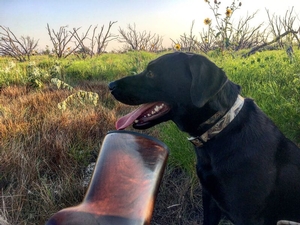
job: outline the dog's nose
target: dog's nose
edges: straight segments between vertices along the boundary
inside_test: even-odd
[[[116,82],[111,82],[108,84],[109,90],[113,91],[111,90],[114,90],[116,87]]]

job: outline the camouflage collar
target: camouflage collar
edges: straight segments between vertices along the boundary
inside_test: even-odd
[[[244,103],[244,98],[239,95],[238,96],[234,104],[228,111],[217,123],[204,133],[200,136],[187,138],[192,143],[197,147],[202,147],[204,144],[205,143],[218,134],[235,118],[242,108]]]

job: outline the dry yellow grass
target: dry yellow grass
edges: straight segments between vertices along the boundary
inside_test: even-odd
[[[96,107],[91,105],[69,107],[65,112],[58,109],[57,104],[66,98],[71,92],[48,88],[38,91],[22,86],[11,86],[2,89],[0,93],[0,187],[1,194],[0,205],[0,214],[12,224],[43,224],[50,214],[66,206],[81,200],[85,190],[80,183],[84,167],[96,157],[102,141],[108,130],[114,129],[115,111],[109,110],[100,104]],[[98,91],[102,98],[108,97],[105,84],[94,84],[94,88]]]
[[[63,208],[75,205],[82,201],[86,188],[82,185],[84,172],[88,163],[95,162],[103,139],[109,130],[113,130],[116,117],[129,111],[133,108],[114,101],[107,89],[107,84],[98,82],[85,82],[76,88],[88,91],[97,92],[99,96],[99,102],[97,106],[89,105],[69,106],[64,112],[58,109],[57,104],[67,98],[72,93],[69,91],[56,89],[48,86],[41,90],[37,90],[23,86],[11,86],[0,89],[0,224],[19,225],[43,224],[53,214]],[[194,195],[192,189],[199,189],[197,180],[191,181],[188,175],[179,169],[169,167],[165,174],[158,197],[154,214],[152,224],[195,224],[201,222],[201,214],[199,210],[201,203],[199,196],[200,192]],[[159,138],[159,129],[154,128],[146,131],[139,131]]]

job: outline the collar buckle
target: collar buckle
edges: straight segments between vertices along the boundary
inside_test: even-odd
[[[201,136],[197,136],[199,137],[189,137],[188,140],[189,141],[196,147],[202,147],[206,141],[201,138]]]

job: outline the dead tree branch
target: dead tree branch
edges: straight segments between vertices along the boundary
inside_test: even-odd
[[[254,47],[259,45],[262,43],[264,43],[267,38],[265,30],[261,32],[261,30],[263,23],[262,23],[255,27],[250,27],[249,22],[254,18],[257,13],[257,11],[251,15],[247,15],[244,19],[239,20],[239,21],[236,28],[235,27],[231,33],[231,42],[235,51],[237,51],[241,49],[244,49]]]
[[[127,49],[134,50],[157,51],[161,47],[162,39],[163,41],[162,37],[156,34],[151,35],[151,32],[144,31],[139,33],[136,29],[135,23],[132,27],[129,23],[127,32],[119,27],[119,32],[121,36],[119,39],[119,42],[124,43],[126,44]]]
[[[91,24],[84,35],[80,38],[78,34],[76,29],[74,27],[73,30],[74,36],[78,43],[75,44],[76,47],[74,48],[70,51],[68,51],[68,53],[64,56],[66,57],[73,53],[80,47],[80,52],[83,56],[83,58],[86,58],[86,55],[90,53],[89,52],[90,50],[84,45],[84,41],[87,37],[90,29],[92,25]],[[70,34],[72,35],[72,33],[70,30]]]
[[[294,28],[294,23],[296,19],[296,16],[293,16],[293,12],[294,8],[293,6],[289,13],[289,10],[287,10],[285,15],[284,18],[280,19],[280,21],[283,25],[284,30],[286,31],[293,30],[292,35],[293,33],[292,37],[289,37],[289,40],[286,41],[290,42],[289,45],[292,45],[293,39],[294,37],[297,41],[299,47],[300,45],[300,41],[297,34],[299,32],[300,28],[300,27],[296,28]]]
[[[38,41],[35,41],[34,38],[30,38],[29,36],[23,37],[25,36],[21,36],[21,38],[17,38],[13,32],[7,27],[7,28],[0,25],[0,55],[7,55],[12,57],[22,62],[27,60],[30,60],[30,56],[38,45]]]
[[[260,49],[264,47],[272,44],[276,42],[287,35],[296,32],[291,30],[289,31],[288,31],[278,36],[273,40],[269,42],[263,44],[253,48],[247,53],[243,55],[243,57],[247,57],[253,54]]]
[[[140,39],[139,35],[136,30],[135,23],[133,28],[129,23],[128,28],[129,31],[127,32],[119,27],[119,32],[121,35],[121,39],[120,37],[119,42],[124,43],[125,43],[130,46],[131,49],[134,50],[138,50],[139,46]]]
[[[282,24],[280,23],[280,19],[277,15],[276,17],[273,13],[272,18],[268,9],[266,9],[267,14],[268,16],[269,22],[270,28],[271,26],[271,31],[274,37],[277,37],[281,35],[282,29]],[[278,44],[282,49],[283,47],[283,45],[280,38],[278,39],[277,40]]]
[[[171,39],[171,40],[175,45],[178,44],[180,45],[180,49],[183,51],[187,51],[189,52],[193,51],[197,51],[197,49],[201,47],[199,47],[199,42],[198,42],[196,37],[193,33],[193,30],[195,21],[192,21],[192,24],[190,29],[190,33],[188,34],[184,33],[184,34],[179,36],[181,37],[175,41]]]
[[[77,32],[80,28],[75,28],[74,27],[73,32],[68,32],[66,28],[68,27],[66,26],[61,26],[59,30],[56,33],[54,29],[51,30],[49,26],[49,24],[47,24],[47,30],[54,48],[54,52],[57,56],[59,58],[66,57],[70,55],[71,54],[70,51],[73,52],[81,45],[77,43],[77,44],[73,50],[72,51],[70,45],[69,47],[67,46],[71,41]]]
[[[104,24],[101,28],[101,30],[99,34],[95,36],[95,38],[97,45],[96,50],[96,54],[98,55],[102,54],[105,50],[109,42],[118,38],[118,36],[110,33],[111,28],[117,21],[112,22],[110,21],[107,29],[105,33],[104,30]],[[93,36],[94,38],[94,34],[93,32]],[[93,51],[93,48],[92,49]]]
[[[299,45],[300,44],[299,37],[298,39],[297,33],[299,32],[295,31],[300,29],[298,28],[294,28],[294,23],[297,17],[293,15],[293,13],[294,7],[292,7],[291,11],[287,10],[284,17],[276,16],[273,14],[271,17],[269,10],[266,9],[267,14],[268,16],[269,22],[271,29],[271,31],[275,37],[281,36],[282,32],[289,32],[287,33],[292,35],[286,35],[285,34],[286,38],[285,40],[281,39],[277,39],[278,45],[282,48],[284,48],[287,44],[289,48],[292,44],[294,37],[297,41]]]
[[[78,43],[80,47],[80,50],[76,53],[80,53],[82,58],[86,58],[87,54],[88,55],[92,58],[94,54],[99,55],[103,53],[108,45],[109,42],[115,39],[117,39],[117,36],[110,33],[111,27],[118,21],[111,22],[110,20],[108,27],[106,31],[104,31],[104,25],[100,28],[100,33],[96,34],[96,31],[98,27],[98,25],[97,25],[93,28],[92,37],[90,38],[87,37],[90,29],[91,29],[92,25],[89,27],[85,35],[81,38],[80,39],[78,34],[74,29],[75,35],[76,36],[74,36]],[[88,48],[84,43],[85,38],[86,39],[90,40],[90,43]],[[95,49],[96,46],[96,51]]]

